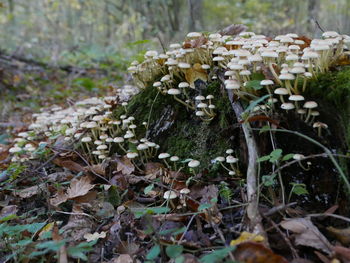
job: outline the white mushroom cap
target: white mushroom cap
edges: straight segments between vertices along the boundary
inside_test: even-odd
[[[220,162],[224,162],[225,161],[225,157],[221,156],[219,156],[215,158],[215,161]]]
[[[148,144],[142,143],[137,146],[137,150],[145,150],[149,148],[149,146],[147,145]]]
[[[207,70],[205,69],[210,69],[210,65],[204,64],[200,66],[202,67],[200,68]]]
[[[164,75],[161,79],[160,81],[162,82],[166,82],[170,80],[171,76],[170,78],[170,75],[166,74],[168,75]]]
[[[159,159],[165,159],[170,157],[170,154],[166,153],[160,153],[158,156]]]
[[[267,79],[266,80],[262,80],[260,83],[260,85],[265,86],[269,85],[273,85],[275,83],[271,80]]]
[[[86,126],[86,128],[95,128],[99,125],[95,122],[89,122]]]
[[[80,140],[83,142],[91,142],[92,140],[92,138],[88,136],[84,137]]]
[[[337,32],[333,31],[328,31],[326,32],[325,32],[321,35],[325,38],[334,38],[339,36],[339,34]]]
[[[197,160],[191,160],[188,164],[189,167],[192,168],[198,167],[200,164],[201,163]]]
[[[101,145],[102,143],[103,142],[99,140],[95,140],[94,143],[96,145]]]
[[[289,100],[292,101],[303,101],[304,99],[305,98],[301,95],[291,95],[290,97],[289,95]]]
[[[202,33],[198,32],[191,32],[187,34],[187,37],[190,38],[197,38],[202,36]]]
[[[233,156],[230,155],[226,157],[226,162],[229,163],[237,163],[238,161],[238,159]]]
[[[177,156],[171,156],[170,159],[170,161],[176,162],[179,161],[179,157]]]
[[[281,106],[282,109],[286,110],[290,110],[295,108],[294,104],[290,103],[282,103]]]
[[[328,127],[328,125],[324,123],[320,122],[316,122],[313,124],[313,128],[322,128],[327,129]]]
[[[298,109],[297,112],[299,114],[306,114],[307,111],[304,109]]]
[[[113,142],[117,143],[121,143],[124,142],[124,138],[122,137],[115,137],[113,140]]]
[[[285,88],[278,88],[274,90],[274,94],[281,95],[287,95],[288,94],[288,90]]]
[[[179,64],[178,62],[178,67],[183,69],[187,69],[191,67],[191,65],[187,63],[181,62]]]
[[[100,145],[97,147],[97,150],[104,150],[108,148],[108,146],[106,145],[102,145],[104,144]]]
[[[11,147],[9,150],[10,153],[16,153],[22,151],[22,148],[21,148],[17,146],[13,146],[15,147]]]
[[[205,97],[200,95],[199,95],[195,97],[195,100],[205,100]]]
[[[153,83],[153,87],[159,87],[163,84],[159,81]]]
[[[178,89],[170,88],[172,89],[170,89],[166,92],[170,95],[177,95],[181,94],[181,91]]]
[[[180,190],[180,194],[189,194],[191,192],[190,189],[186,188],[184,188]]]
[[[199,117],[204,116],[205,116],[205,113],[202,111],[196,111],[195,115]]]
[[[166,199],[174,199],[178,197],[176,196],[178,196],[176,192],[171,190],[167,190],[169,191],[164,192],[163,198]]]
[[[199,103],[197,106],[197,108],[206,108],[209,106],[205,103]]]
[[[138,153],[134,152],[128,152],[126,156],[128,157],[126,158],[132,159],[136,158],[138,155]]]
[[[232,149],[228,149],[224,152],[226,152],[226,154],[231,154],[235,151]]]
[[[307,101],[303,106],[304,108],[311,109],[318,107],[318,104],[314,101]]]
[[[225,60],[225,58],[221,56],[217,56],[213,58],[213,61],[221,61]]]
[[[305,156],[301,154],[294,154],[293,157],[294,160],[301,160],[305,158]]]
[[[288,73],[283,73],[285,74],[281,74],[279,77],[279,79],[284,80],[294,80],[295,78],[296,77],[292,74]]]
[[[212,95],[207,95],[206,98],[207,99],[209,100],[214,98],[214,96]]]
[[[178,85],[179,88],[185,88],[190,86],[189,83],[185,82],[180,82]]]

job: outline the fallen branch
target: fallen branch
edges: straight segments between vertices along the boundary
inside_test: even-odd
[[[249,220],[249,227],[251,232],[264,236],[267,241],[267,236],[262,224],[262,218],[259,212],[258,207],[258,203],[259,203],[257,191],[258,191],[258,172],[257,174],[258,168],[257,162],[258,156],[258,148],[249,122],[242,122],[241,125],[245,139],[248,151],[248,163],[246,176],[247,188],[247,199],[248,203],[247,208],[247,216]],[[243,109],[239,101],[234,101],[233,94],[232,90],[226,90],[233,110],[236,116],[238,123],[242,121],[241,114],[243,113]],[[224,84],[223,76],[219,76],[219,77]]]

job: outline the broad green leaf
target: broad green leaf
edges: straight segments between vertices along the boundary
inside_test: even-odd
[[[275,185],[275,175],[266,175],[262,176],[262,184],[267,187]]]
[[[242,114],[243,115],[245,115],[245,113],[248,113],[257,106],[257,105],[265,100],[271,96],[272,95],[266,94],[268,95],[265,95],[254,101],[249,104],[249,105]]]
[[[201,263],[211,263],[222,262],[223,259],[228,256],[229,253],[235,250],[235,247],[227,247],[225,248],[216,250],[209,254],[202,257],[200,260]]]
[[[271,129],[269,125],[266,125],[264,126],[260,129],[259,134],[269,131]]]
[[[144,189],[144,194],[146,194],[146,195],[151,191],[153,190],[154,186],[154,184],[151,184]]]
[[[157,258],[160,253],[160,246],[158,245],[156,245],[152,247],[146,256],[146,259],[149,260],[153,260]]]
[[[270,162],[275,162],[280,159],[280,158],[282,155],[282,149],[277,149],[273,150],[270,154]]]
[[[257,162],[263,162],[269,160],[270,160],[270,155],[266,155],[264,156],[263,156],[259,158],[258,158]]]
[[[247,88],[251,88],[255,90],[259,90],[263,88],[264,87],[260,85],[260,80],[250,80],[252,81],[248,81],[245,86]]]
[[[166,254],[171,258],[175,258],[179,256],[183,251],[183,246],[179,245],[171,245],[166,247]]]
[[[293,153],[289,153],[291,154],[288,154],[284,156],[283,155],[282,161],[287,161],[293,158],[294,154]]]

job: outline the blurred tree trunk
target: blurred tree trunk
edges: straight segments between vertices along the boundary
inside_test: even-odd
[[[189,20],[188,29],[191,33],[191,31],[196,31],[202,28],[202,16],[203,0],[188,0],[189,10]]]
[[[317,24],[318,22],[321,27],[323,22],[318,20],[318,15],[320,8],[320,1],[318,0],[309,0],[308,3],[308,18],[309,16],[308,22],[309,20],[308,26],[308,30],[309,32],[313,32],[315,34],[321,30]]]

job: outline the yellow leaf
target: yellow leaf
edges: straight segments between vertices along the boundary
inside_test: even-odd
[[[240,235],[237,239],[231,241],[230,244],[232,246],[238,245],[238,244],[249,241],[256,242],[260,242],[264,241],[264,237],[260,235],[255,234],[244,231]]]
[[[85,234],[84,237],[85,238],[87,242],[93,241],[101,238],[105,238],[106,236],[106,232],[102,231],[101,233],[96,232],[92,234],[90,233]]]

